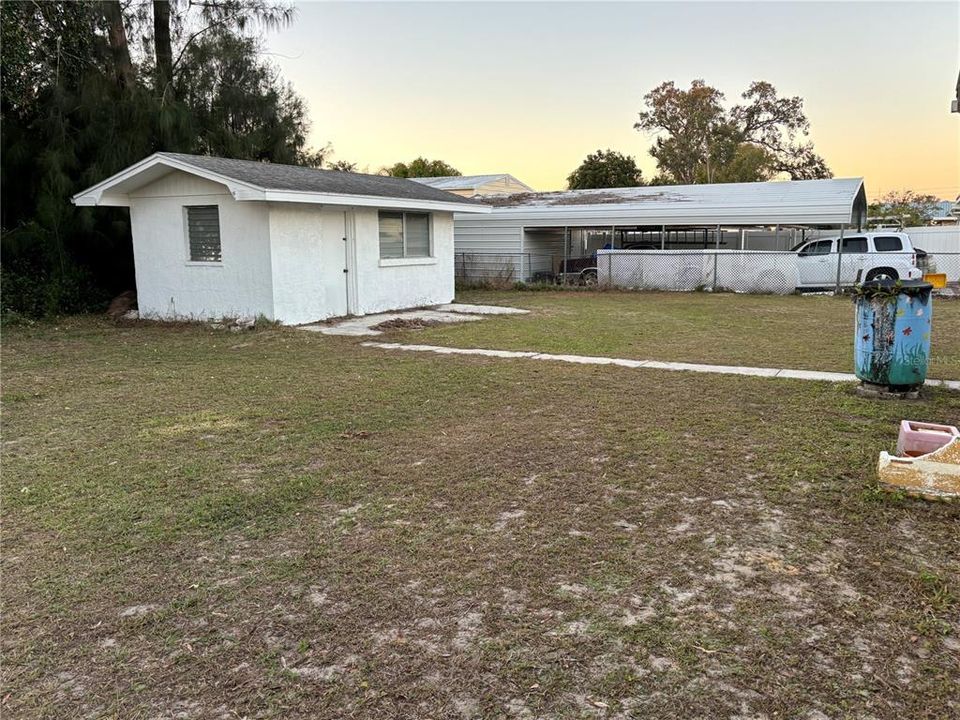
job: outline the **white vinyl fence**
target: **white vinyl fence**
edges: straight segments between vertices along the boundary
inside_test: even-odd
[[[960,226],[954,224],[953,226],[931,227],[927,226],[921,227],[907,227],[902,230],[909,234],[913,246],[924,250],[932,254],[960,254]]]

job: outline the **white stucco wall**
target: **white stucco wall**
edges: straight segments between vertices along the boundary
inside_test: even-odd
[[[268,210],[263,203],[239,203],[233,200],[225,186],[181,172],[173,172],[130,195],[130,209],[139,310],[143,317],[162,319],[207,319],[225,317],[252,317],[262,314],[269,318],[274,318]],[[186,233],[184,205],[219,205],[222,263],[190,263]]]
[[[355,209],[357,307],[354,314],[368,314],[390,310],[451,302],[454,296],[453,241],[453,214],[448,212],[431,212],[432,258],[381,260],[379,254],[379,226],[377,209]]]

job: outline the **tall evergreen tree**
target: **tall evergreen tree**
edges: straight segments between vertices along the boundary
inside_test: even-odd
[[[293,19],[291,6],[262,0],[206,0],[202,3],[156,2],[127,5],[114,0],[91,2],[0,3],[0,105],[2,168],[2,267],[2,310],[34,315],[94,309],[112,294],[133,286],[132,251],[126,210],[73,207],[71,195],[158,150],[205,153],[279,162],[321,165],[331,148],[312,150],[306,147],[308,124],[305,103],[261,56],[257,30],[280,27]]]

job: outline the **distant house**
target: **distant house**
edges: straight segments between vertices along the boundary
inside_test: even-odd
[[[954,201],[942,201],[938,203],[937,208],[938,214],[930,220],[930,225],[956,225],[960,224],[960,196]]]
[[[193,155],[157,153],[75,196],[72,202],[82,206],[117,206],[130,208],[139,311],[142,317],[162,319],[205,319],[264,316],[290,325],[336,317],[450,302],[454,294],[453,213],[489,212],[489,208],[461,197],[404,179]]]
[[[416,182],[438,189],[466,197],[500,194],[513,194],[527,192],[533,192],[533,189],[509,174],[491,174],[489,175],[457,176],[418,178],[410,178]]]

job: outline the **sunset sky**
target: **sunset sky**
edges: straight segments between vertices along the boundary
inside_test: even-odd
[[[591,150],[611,148],[634,156],[648,178],[657,168],[648,153],[651,138],[632,129],[644,94],[666,79],[684,86],[697,77],[723,91],[731,105],[754,78],[771,81],[782,95],[803,96],[815,146],[837,177],[865,176],[868,195],[908,188],[950,199],[960,193],[960,114],[949,113],[960,64],[960,3],[401,3],[300,3],[293,26],[267,35],[268,55],[309,104],[313,145],[334,144],[335,158],[358,162],[358,169],[370,171],[420,155],[446,160],[465,174],[509,172],[539,190],[563,189],[566,177]]]

